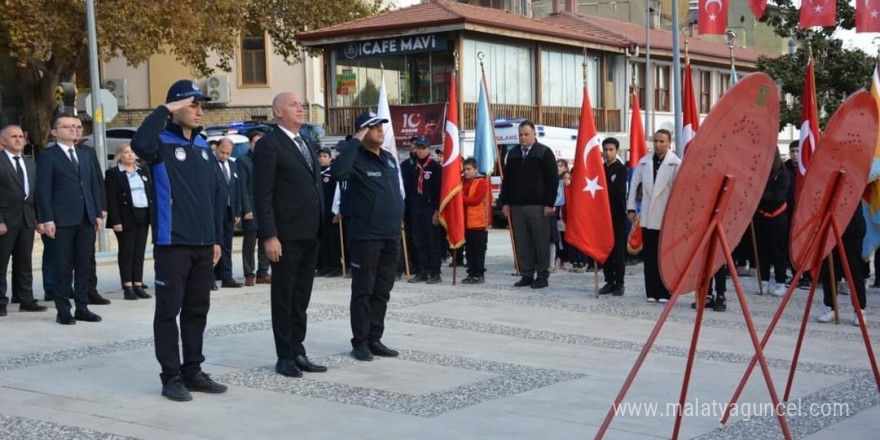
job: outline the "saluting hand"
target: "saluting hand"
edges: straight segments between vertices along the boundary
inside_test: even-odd
[[[164,104],[164,106],[168,109],[170,113],[174,114],[182,109],[190,106],[194,99],[194,97],[189,97],[185,99]]]

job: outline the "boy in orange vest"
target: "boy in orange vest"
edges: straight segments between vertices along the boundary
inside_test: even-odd
[[[465,284],[480,284],[484,282],[485,264],[485,257],[487,248],[488,230],[492,222],[492,197],[487,177],[477,174],[478,162],[473,158],[467,158],[463,164],[463,202],[465,206],[465,224],[466,228],[465,237],[466,241],[467,269],[468,276],[461,282]]]

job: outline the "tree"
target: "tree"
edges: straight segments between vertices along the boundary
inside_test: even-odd
[[[791,0],[776,0],[778,11],[766,13],[761,20],[773,27],[777,35],[794,38],[800,45],[796,54],[772,58],[761,57],[758,62],[758,70],[768,74],[781,86],[783,92],[799,98],[791,106],[783,99],[780,104],[781,112],[780,122],[782,126],[789,124],[799,125],[801,113],[800,97],[803,91],[808,53],[811,49],[813,55],[817,94],[818,109],[820,114],[820,128],[824,125],[845,98],[864,87],[870,87],[872,73],[876,60],[859,49],[844,49],[841,40],[832,37],[836,28],[852,29],[855,24],[854,9],[846,0],[837,1],[837,27],[806,29],[798,29],[799,10]]]
[[[373,15],[380,10],[381,0],[160,0],[141,1],[120,0],[95,0],[99,55],[105,61],[117,56],[124,56],[130,65],[139,65],[155,54],[170,53],[192,68],[195,74],[206,76],[218,70],[230,71],[238,39],[237,29],[249,28],[267,32],[276,52],[291,64],[299,61],[312,52],[296,44],[295,33]],[[17,66],[15,78],[23,100],[24,128],[28,133],[30,142],[39,147],[45,144],[54,107],[54,90],[60,82],[69,80],[74,72],[88,64],[85,0],[1,0],[0,5],[0,54],[10,57]],[[219,54],[219,63],[214,67],[207,64],[208,54]]]

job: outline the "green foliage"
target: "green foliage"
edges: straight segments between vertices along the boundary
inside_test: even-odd
[[[758,70],[768,74],[780,85],[783,93],[792,95],[797,98],[791,106],[783,99],[781,103],[781,125],[790,124],[799,125],[801,113],[800,98],[803,92],[807,60],[809,51],[813,53],[818,105],[820,116],[820,128],[824,126],[828,119],[847,97],[862,88],[870,87],[871,74],[875,64],[875,58],[857,49],[844,49],[840,40],[832,38],[835,27],[804,29],[798,29],[799,8],[795,7],[791,0],[777,0],[778,12],[765,14],[761,21],[771,25],[777,34],[783,37],[794,37],[799,47],[796,54],[772,58],[761,58],[758,62]],[[851,29],[855,26],[853,7],[846,1],[837,1],[837,27]]]

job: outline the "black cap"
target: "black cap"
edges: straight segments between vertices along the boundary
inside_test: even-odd
[[[410,140],[414,146],[419,147],[430,147],[430,142],[428,138],[422,135],[413,136]]]
[[[355,130],[359,131],[364,128],[370,127],[390,122],[388,120],[380,117],[375,113],[371,111],[367,111],[358,116],[355,121]]]
[[[195,101],[211,101],[211,98],[203,95],[198,85],[194,81],[184,79],[176,82],[169,88],[166,98],[166,103],[182,100],[193,97]]]
[[[323,147],[318,150],[318,154],[323,153],[327,154],[328,156],[332,156],[332,153],[330,149],[331,148]]]

